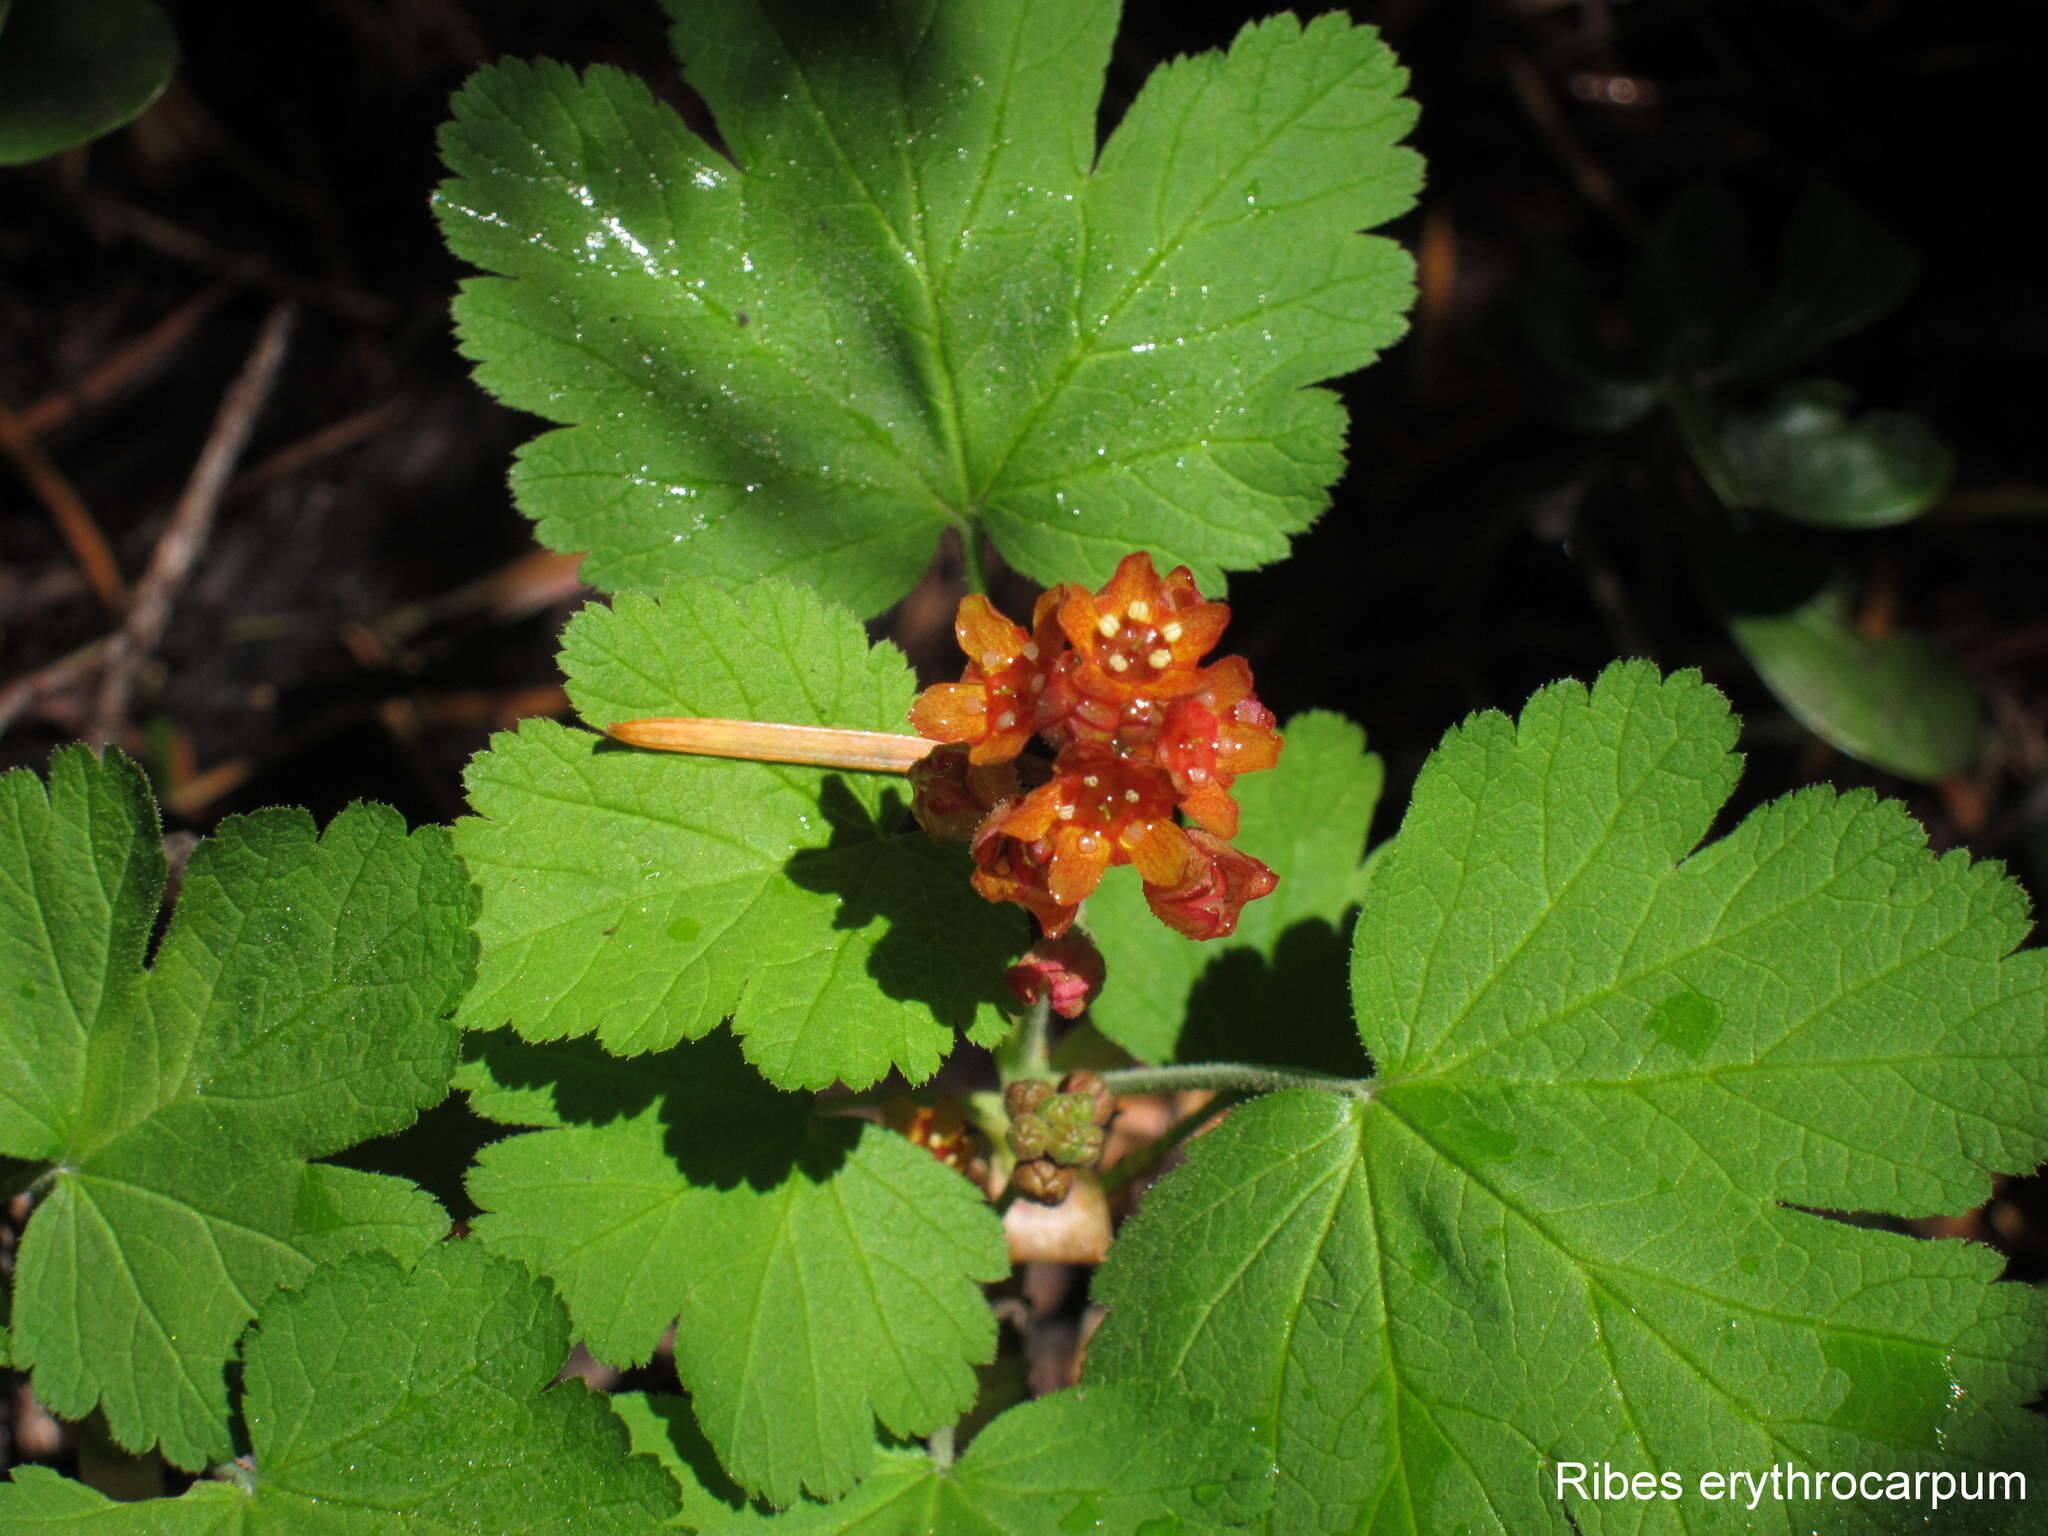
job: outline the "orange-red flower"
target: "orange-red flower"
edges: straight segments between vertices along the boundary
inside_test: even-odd
[[[987,1179],[989,1146],[983,1134],[968,1122],[957,1100],[944,1100],[934,1104],[920,1104],[905,1096],[887,1100],[880,1108],[883,1123],[913,1143],[927,1149],[935,1159],[980,1185]]]
[[[1076,917],[1078,904],[1064,904],[1053,898],[1048,887],[1048,864],[1051,848],[1041,848],[996,829],[999,816],[991,813],[975,836],[971,850],[976,867],[971,882],[984,899],[994,902],[1013,902],[1023,906],[1037,918],[1045,937],[1055,938],[1065,933]]]
[[[919,734],[943,743],[967,743],[973,764],[1016,758],[1040,727],[1040,696],[1047,684],[1048,658],[1059,641],[1048,604],[1042,604],[1034,636],[997,612],[985,596],[972,593],[962,600],[956,619],[955,635],[969,661],[961,682],[927,687],[913,703],[910,719]]]
[[[1174,879],[1186,860],[1186,836],[1173,819],[1176,799],[1170,779],[1154,765],[1133,762],[1105,751],[1081,747],[1062,752],[1055,777],[991,820],[996,831],[1041,849],[1050,897],[1063,907],[1075,907],[1094,890],[1104,872],[1114,864],[1135,863],[1147,879]]]
[[[1228,792],[1237,775],[1276,765],[1282,740],[1273,728],[1274,716],[1252,695],[1249,665],[1233,655],[1205,670],[1203,690],[1191,697],[1176,700],[1167,709],[1156,749],[1157,760],[1168,772],[1180,797],[1180,806],[1196,823],[1225,840],[1236,835],[1239,817],[1238,807]]]
[[[1147,883],[1143,891],[1150,908],[1163,922],[1189,937],[1204,940],[1229,936],[1235,931],[1243,905],[1270,892],[1277,886],[1277,875],[1260,861],[1199,828],[1186,833],[1192,853],[1174,885]]]
[[[1040,596],[1028,634],[976,594],[962,600],[955,629],[969,662],[960,682],[933,686],[919,696],[910,715],[920,733],[945,744],[912,772],[918,819],[935,836],[972,839],[976,888],[989,900],[1017,902],[1033,912],[1049,939],[1067,932],[1079,907],[1111,866],[1135,864],[1154,910],[1172,926],[1199,938],[1231,933],[1243,904],[1272,890],[1277,880],[1262,863],[1229,847],[1240,817],[1230,790],[1237,775],[1274,765],[1281,746],[1272,715],[1253,695],[1250,668],[1239,656],[1202,664],[1228,623],[1228,605],[1204,601],[1184,566],[1161,578],[1143,552],[1126,557],[1100,592],[1065,583]],[[1050,780],[1024,794],[1011,766],[1035,734],[1057,752]]]
[[[1094,595],[1078,585],[1064,586],[1057,610],[1059,624],[1077,657],[1073,680],[1077,692],[1091,699],[1118,704],[1170,699],[1194,693],[1203,686],[1199,662],[1216,644],[1228,622],[1228,605],[1203,601],[1189,570],[1180,566],[1163,579],[1156,574],[1149,555],[1139,551],[1123,558],[1108,584]]]

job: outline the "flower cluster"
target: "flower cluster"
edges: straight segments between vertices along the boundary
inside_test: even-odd
[[[969,661],[960,682],[934,685],[918,696],[909,715],[919,734],[943,744],[912,771],[917,816],[932,835],[972,842],[976,888],[989,900],[1017,902],[1035,914],[1049,938],[1064,933],[1108,867],[1135,864],[1152,910],[1171,927],[1198,940],[1229,935],[1244,903],[1271,892],[1278,880],[1263,863],[1231,847],[1239,810],[1229,791],[1237,775],[1274,765],[1282,745],[1272,716],[1254,696],[1249,666],[1238,656],[1202,665],[1229,620],[1227,604],[1204,601],[1185,567],[1160,578],[1147,554],[1128,555],[1099,593],[1062,583],[1039,597],[1028,632],[1003,616],[981,595],[961,602],[955,632]],[[1050,770],[1023,753],[1035,736],[1054,749]]]
[[[1073,1187],[1073,1169],[1093,1165],[1103,1152],[1107,1125],[1115,1110],[1115,1100],[1100,1074],[1079,1070],[1066,1075],[1056,1090],[1044,1080],[1022,1079],[1009,1083],[1003,1100],[1009,1121],[1007,1141],[1018,1161],[1011,1178],[1019,1193],[1047,1205],[1062,1202]]]

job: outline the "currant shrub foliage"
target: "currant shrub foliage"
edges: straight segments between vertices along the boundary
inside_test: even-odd
[[[1815,787],[1773,803],[1701,846],[1736,777],[1733,716],[1698,676],[1632,663],[1539,692],[1518,720],[1483,713],[1452,732],[1424,767],[1400,830],[1369,866],[1351,950],[1351,1004],[1377,1074],[1356,1094],[1276,1093],[1232,1114],[1129,1224],[1101,1278],[1109,1316],[1089,1355],[1091,1377],[1225,1393],[1251,1413],[1281,1472],[1270,1530],[1552,1530],[1564,1526],[1552,1468],[1562,1460],[1696,1475],[1716,1468],[2038,1468],[2043,1433],[2023,1406],[2040,1391],[2047,1321],[2036,1290],[1998,1284],[1995,1254],[1826,1220],[1817,1209],[1924,1214],[1980,1202],[1990,1169],[2034,1167],[2048,1152],[2039,1106],[2048,1087],[2048,951],[2011,952],[2028,930],[2024,896],[1995,866],[1932,853],[1898,804]],[[1581,1530],[1690,1529],[1685,1507],[1575,1507]],[[1885,1525],[1886,1505],[1831,1507],[1830,1531]],[[1802,1505],[1776,1503],[1750,1528],[1789,1532],[1812,1524]]]
[[[1326,1074],[1239,1106],[1150,1192],[1100,1277],[1108,1313],[1078,1387],[1008,1409],[954,1444],[997,1336],[981,1287],[1008,1270],[1000,1221],[971,1183],[819,1089],[929,1080],[954,1052],[1012,1028],[1000,977],[1029,939],[1022,915],[972,895],[967,855],[921,836],[896,785],[865,773],[645,754],[599,734],[622,719],[681,714],[902,731],[911,673],[859,620],[904,594],[948,526],[1042,580],[1097,580],[1134,547],[1214,579],[1281,556],[1341,467],[1342,411],[1317,382],[1360,365],[1400,332],[1406,260],[1365,229],[1406,207],[1417,183],[1399,71],[1368,29],[1280,17],[1154,75],[1098,155],[1094,123],[1115,8],[1103,0],[817,8],[782,0],[677,4],[677,48],[730,159],[617,71],[503,63],[458,96],[439,211],[473,278],[457,321],[485,386],[555,422],[514,472],[522,505],[615,596],[571,623],[561,660],[581,726],[530,720],[477,757],[454,835],[358,805],[321,830],[293,811],[232,819],[197,849],[155,949],[166,872],[154,805],[133,765],[77,749],[0,782],[0,1152],[33,1198],[0,1347],[46,1403],[206,1477],[179,1498],[126,1506],[36,1467],[0,1486],[0,1530],[400,1532],[1514,1533],[1694,1531],[1699,1505],[1560,1501],[1550,1477],[1563,1460],[1656,1471],[1801,1466],[2040,1470],[2043,1308],[1984,1254],[1817,1214],[1955,1211],[2048,1154],[2048,985],[2019,890],[1994,867],[1930,853],[1904,810],[1864,794],[1801,791],[1708,840],[1738,771],[1726,702],[1698,678],[1631,663],[1456,727],[1424,768],[1397,833],[1365,856],[1382,771],[1354,725],[1321,713],[1290,721],[1281,766],[1242,783],[1240,837],[1281,879],[1227,939],[1185,942],[1112,878],[1083,916],[1109,962],[1097,1026],[1147,1062],[1272,1061]],[[406,1125],[453,1088],[505,1132],[468,1170],[478,1215],[462,1240],[420,1189],[329,1160]],[[684,1396],[549,1386],[573,1338],[619,1367],[649,1360],[669,1333]],[[1911,1523],[1922,1509],[1831,1505],[1831,1532]],[[1769,1502],[1721,1528],[1810,1530],[1810,1510]]]
[[[454,174],[436,200],[451,248],[492,275],[467,281],[455,313],[480,381],[506,401],[562,424],[523,449],[513,485],[550,546],[585,552],[584,575],[606,590],[651,590],[682,573],[733,581],[780,574],[870,614],[910,588],[948,526],[991,539],[1015,567],[1042,581],[1103,578],[1134,547],[1191,567],[1212,591],[1222,571],[1270,563],[1321,510],[1343,463],[1343,409],[1332,393],[1304,387],[1360,367],[1400,334],[1411,288],[1408,258],[1388,240],[1359,233],[1406,210],[1420,181],[1402,72],[1370,29],[1282,15],[1246,29],[1230,48],[1156,70],[1098,156],[1095,126],[1118,0],[896,1],[845,9],[785,0],[729,5],[673,0],[674,40],[686,77],[715,114],[724,155],[619,71],[510,63],[483,70],[458,97],[443,149]]]
[[[407,1182],[313,1161],[406,1125],[446,1094],[458,1043],[450,1015],[473,974],[475,900],[442,828],[408,832],[390,810],[358,805],[319,833],[303,812],[276,810],[230,820],[190,856],[173,920],[149,964],[144,961],[166,874],[156,809],[139,769],[113,752],[99,760],[80,747],[56,755],[47,786],[26,770],[0,777],[5,859],[0,987],[8,1012],[0,1052],[0,1153],[27,1163],[42,1195],[23,1235],[14,1277],[12,1355],[47,1405],[75,1418],[99,1408],[117,1440],[195,1467],[231,1454],[223,1371],[239,1336],[275,1287],[303,1282],[320,1262],[368,1249],[413,1258],[446,1233],[447,1219],[431,1199]]]

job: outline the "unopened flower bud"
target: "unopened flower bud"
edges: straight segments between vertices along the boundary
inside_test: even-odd
[[[1064,1200],[1073,1186],[1074,1176],[1070,1168],[1059,1166],[1045,1159],[1036,1159],[1018,1164],[1012,1180],[1020,1195],[1047,1205],[1057,1204]]]
[[[1044,1156],[1055,1138],[1052,1127],[1039,1115],[1028,1112],[1011,1120],[1008,1137],[1011,1149],[1019,1159],[1028,1160]]]
[[[1006,972],[1005,982],[1026,1006],[1045,999],[1051,1011],[1066,1019],[1078,1018],[1101,989],[1105,975],[1102,956],[1085,933],[1072,928],[1058,938],[1041,940],[1026,953],[1021,961]]]
[[[1053,1136],[1046,1154],[1055,1162],[1069,1166],[1083,1166],[1093,1163],[1100,1154],[1103,1143],[1103,1133],[1100,1127],[1091,1125],[1084,1127],[1063,1127]]]
[[[1054,1094],[1050,1083],[1035,1079],[1020,1079],[1009,1084],[1005,1090],[1004,1099],[1006,1113],[1013,1119],[1036,1110]]]
[[[1097,1124],[1106,1124],[1113,1113],[1115,1100],[1101,1075],[1091,1071],[1082,1070],[1068,1073],[1059,1085],[1060,1093],[1073,1096],[1086,1096],[1093,1104],[1093,1121]]]
[[[1019,792],[1014,765],[1007,763],[976,765],[969,762],[969,749],[964,745],[941,745],[911,766],[908,776],[912,792],[912,812],[922,829],[937,841],[969,843],[993,806]]]
[[[1038,1113],[1056,1127],[1081,1129],[1095,1123],[1095,1101],[1090,1095],[1053,1094],[1040,1107]]]

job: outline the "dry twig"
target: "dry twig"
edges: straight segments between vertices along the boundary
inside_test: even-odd
[[[112,636],[103,636],[16,680],[0,691],[0,735],[4,733],[21,713],[46,695],[62,690],[87,675],[101,663],[112,640]]]
[[[5,405],[0,403],[0,450],[10,459],[47,511],[96,594],[111,613],[119,615],[127,605],[128,593],[111,548],[70,478],[46,455],[15,414]]]
[[[257,419],[272,390],[288,344],[298,306],[288,300],[272,307],[243,367],[224,396],[209,435],[137,590],[127,622],[111,640],[90,735],[95,744],[110,742],[123,726],[136,672],[162,639],[172,606],[210,534],[216,511]]]
[[[226,282],[215,282],[91,368],[74,383],[54,391],[18,413],[16,426],[27,437],[41,437],[66,424],[82,408],[89,408],[113,398],[163,366],[232,290]]]

